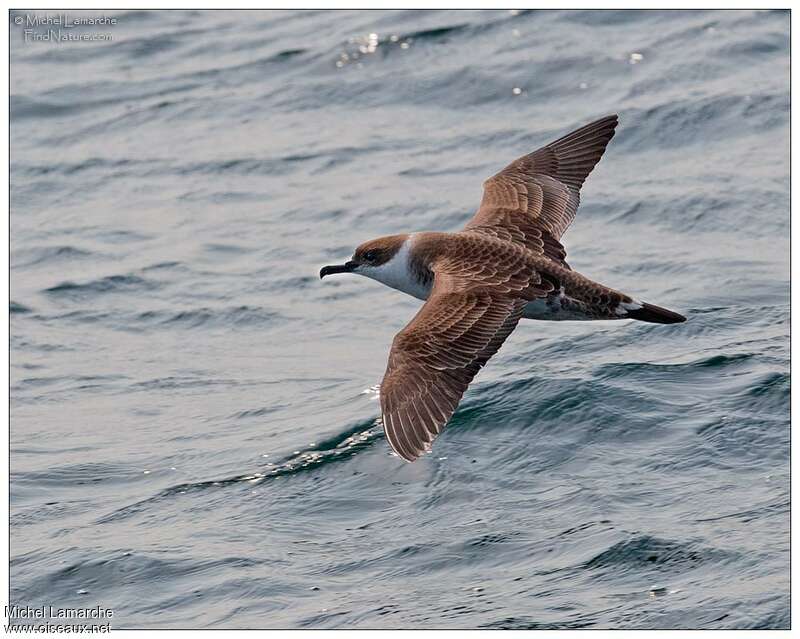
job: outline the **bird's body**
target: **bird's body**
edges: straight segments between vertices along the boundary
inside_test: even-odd
[[[435,264],[440,260],[473,260],[478,255],[489,253],[507,257],[516,256],[520,261],[519,268],[553,281],[555,287],[543,297],[538,297],[525,305],[522,318],[549,321],[615,319],[625,319],[628,311],[640,306],[628,296],[596,283],[579,274],[512,242],[468,231],[455,233],[419,232],[390,238],[400,244],[398,250],[386,263],[363,273],[368,277],[418,299],[428,300],[434,280]],[[476,272],[483,266],[497,267],[497,262],[483,263],[477,260]]]
[[[576,214],[581,184],[603,153],[618,121],[614,115],[590,124],[518,160],[485,182],[482,205],[464,229],[454,233],[420,232],[379,238],[358,246],[352,260],[343,265],[323,268],[319,276],[342,272],[359,273],[426,302],[415,318],[395,338],[380,393],[385,432],[393,450],[410,462],[426,450],[451,417],[470,381],[523,318],[541,320],[606,320],[631,319],[664,324],[683,322],[685,317],[595,282],[570,268],[560,238]]]

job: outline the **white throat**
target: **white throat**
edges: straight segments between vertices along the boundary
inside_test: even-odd
[[[380,282],[388,286],[417,298],[424,300],[428,298],[431,286],[420,284],[412,271],[410,263],[410,252],[414,237],[410,235],[404,242],[394,256],[388,262],[376,267],[365,267],[358,273]]]

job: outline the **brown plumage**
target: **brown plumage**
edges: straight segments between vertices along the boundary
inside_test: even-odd
[[[418,259],[435,274],[430,296],[417,315],[394,339],[380,393],[385,432],[392,447],[403,459],[411,461],[424,452],[452,415],[467,387],[479,370],[498,349],[520,320],[526,303],[553,291],[553,285],[540,276],[530,253],[520,246],[510,250],[503,241],[491,240],[465,233],[452,235],[428,233],[418,239]]]
[[[565,250],[560,243],[560,238],[574,219],[580,200],[579,191],[588,175],[600,159],[614,133],[618,120],[615,114],[587,125],[537,150],[514,161],[497,174],[484,182],[484,194],[479,210],[464,229],[497,234],[523,244],[535,252],[542,253],[564,265]]]
[[[530,154],[521,157],[484,183],[484,195],[479,209],[463,230],[457,233],[420,233],[385,237],[362,244],[345,265],[323,267],[320,276],[343,272],[360,273],[427,301],[411,322],[394,338],[380,392],[384,428],[391,447],[405,460],[412,461],[425,452],[454,413],[462,396],[478,371],[498,349],[524,316],[533,319],[631,319],[659,323],[672,323],[686,320],[682,315],[637,300],[577,273],[569,268],[560,239],[575,217],[580,198],[579,190],[614,134],[618,116],[612,115],[591,123]]]

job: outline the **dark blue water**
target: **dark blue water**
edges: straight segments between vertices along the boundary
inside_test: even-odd
[[[789,18],[786,12],[471,11],[251,12],[115,12],[119,24],[81,31],[111,33],[113,41],[24,42],[21,27],[11,26],[11,449],[11,595],[16,604],[113,608],[115,627],[512,628],[786,628],[789,623]],[[479,376],[430,455],[409,466],[391,455],[378,423],[376,393],[392,338],[413,316],[420,303],[363,278],[318,281],[318,268],[348,257],[355,245],[374,236],[416,230],[456,230],[466,223],[480,200],[482,181],[511,160],[598,116],[620,113],[618,133],[585,187],[578,219],[564,238],[572,267],[599,281],[688,315],[686,324],[524,322]]]

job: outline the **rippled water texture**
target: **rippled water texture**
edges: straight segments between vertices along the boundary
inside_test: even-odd
[[[26,43],[12,24],[11,596],[18,605],[110,606],[116,627],[515,628],[786,628],[789,623],[789,175],[788,12],[430,12],[151,12],[117,12],[110,42]],[[419,303],[368,280],[347,276],[319,282],[318,267],[344,258],[363,240],[397,231],[460,229],[476,208],[483,180],[511,160],[592,119],[619,112],[619,132],[586,185],[577,221],[564,239],[572,267],[605,283],[688,315],[688,323],[668,326],[626,322],[523,323],[475,382],[430,455],[411,466],[390,455],[377,418],[375,394],[393,335],[416,313]]]

